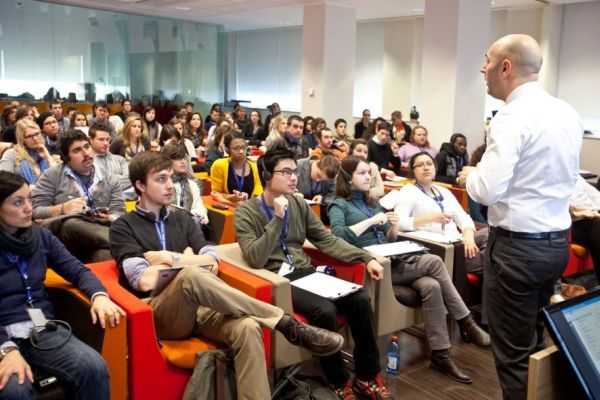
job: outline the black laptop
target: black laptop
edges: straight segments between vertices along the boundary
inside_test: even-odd
[[[547,307],[543,310],[547,327],[556,344],[571,366],[585,393],[589,399],[600,400],[600,290],[595,290],[584,295]]]

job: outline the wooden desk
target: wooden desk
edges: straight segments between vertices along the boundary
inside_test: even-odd
[[[207,195],[202,197],[204,204],[208,211],[208,217],[210,222],[210,226],[212,231],[211,240],[218,244],[236,243],[236,238],[234,224],[234,207],[230,207],[226,210],[217,209],[212,206],[217,202],[209,195]]]

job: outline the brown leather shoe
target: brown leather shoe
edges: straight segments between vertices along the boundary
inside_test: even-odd
[[[460,383],[467,384],[472,384],[472,379],[458,368],[456,364],[453,361],[450,356],[449,350],[433,350],[431,357],[431,363],[430,367],[435,370],[440,372]]]
[[[463,340],[468,343],[470,342],[482,347],[489,347],[491,343],[489,334],[482,329],[482,328],[478,326],[473,317],[471,313],[468,316],[458,321],[460,329],[461,336]]]
[[[304,347],[316,355],[323,356],[327,356],[340,351],[344,343],[344,338],[340,334],[306,324],[298,321],[286,313],[276,326],[276,329],[281,332],[288,341],[293,344]]]

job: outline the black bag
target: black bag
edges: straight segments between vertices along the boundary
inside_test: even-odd
[[[235,372],[232,355],[230,351],[224,350],[207,350],[199,353],[195,368],[184,393],[183,400],[237,400]]]
[[[290,378],[290,382],[283,389],[280,394],[273,400],[334,400],[338,399],[337,394],[326,385],[322,381],[315,377],[304,377],[300,376]]]

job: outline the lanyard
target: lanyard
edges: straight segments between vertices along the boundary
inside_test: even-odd
[[[91,192],[90,189],[92,185],[92,181],[90,179],[90,183],[89,186],[84,184],[79,177],[75,174],[73,174],[79,185],[82,189],[86,198],[87,205],[92,209],[95,209],[95,203]]]
[[[161,247],[162,250],[166,250],[166,236],[164,219],[155,222],[155,227],[157,234]]]
[[[237,175],[234,168],[232,168],[233,176],[235,181],[235,185],[238,192],[242,192],[244,185],[245,174],[246,168],[246,167],[245,163],[242,169],[242,175],[241,177]]]
[[[369,218],[374,216],[373,210],[368,207],[363,201],[356,202],[352,199],[352,204],[364,214]],[[384,236],[382,231],[376,226],[372,225],[370,228],[376,236],[377,243],[380,244],[384,243]]]
[[[28,306],[33,308],[33,302],[32,289],[29,283],[28,268],[29,266],[27,261],[24,257],[20,257],[16,255],[9,253],[4,253],[9,263],[10,263],[16,266],[21,276],[26,293],[26,301]]]
[[[426,196],[432,198],[440,208],[442,212],[444,212],[444,208],[443,204],[444,198],[439,189],[437,195],[434,190],[434,188],[432,185],[431,189],[433,196],[429,195],[420,184],[415,184]]]
[[[287,239],[289,228],[289,218],[288,209],[286,209],[284,215],[284,225],[279,239],[282,250],[287,260],[289,265],[293,268],[294,261],[292,256],[289,251],[287,244]],[[269,221],[273,218],[273,214],[271,210],[266,203],[264,196],[261,196],[260,201],[261,208],[265,215]]]

